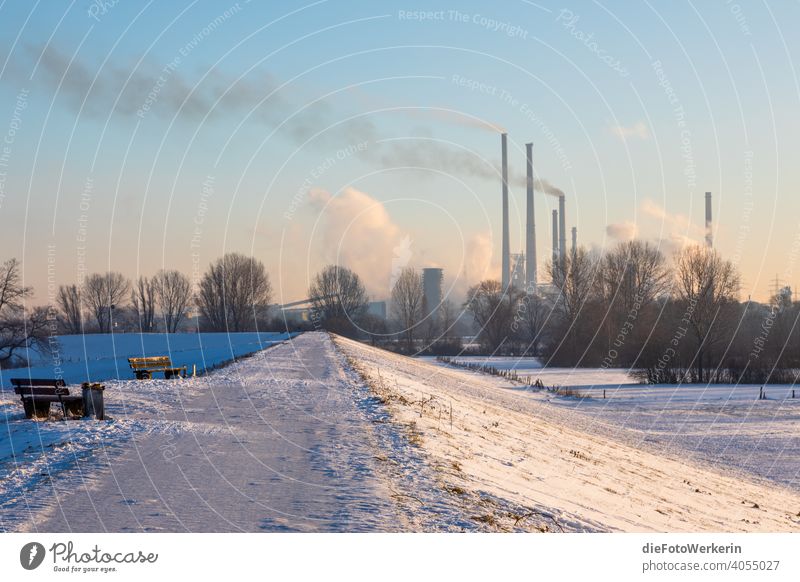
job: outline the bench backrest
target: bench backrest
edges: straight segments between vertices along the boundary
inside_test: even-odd
[[[156,357],[142,357],[128,358],[130,367],[134,370],[148,370],[156,368],[167,368],[172,366],[170,357],[166,356],[158,356]]]
[[[34,386],[19,386],[14,389],[16,394],[24,396],[68,396],[69,392],[68,388],[62,386],[58,387]]]
[[[54,388],[67,386],[65,380],[61,378],[57,379],[19,378],[11,378],[10,381],[13,386],[18,387],[50,387]]]

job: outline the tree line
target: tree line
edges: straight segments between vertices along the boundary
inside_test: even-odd
[[[163,332],[172,333],[192,327],[197,331],[236,332],[268,329],[267,315],[272,297],[271,283],[263,263],[254,258],[237,253],[229,253],[211,263],[194,290],[189,277],[176,270],[161,270],[151,277],[141,276],[132,282],[119,272],[94,273],[87,276],[81,284],[60,285],[51,299],[52,305],[26,308],[25,301],[33,297],[33,287],[22,285],[21,266],[17,259],[9,259],[0,266],[0,368],[25,364],[28,349],[47,352],[54,337],[59,334],[106,333],[114,331]],[[191,309],[197,310],[197,321],[190,326],[187,317]]]
[[[198,326],[205,331],[223,331],[238,332],[255,330],[266,314],[272,295],[270,280],[263,264],[255,258],[236,253],[229,253],[210,264],[194,291],[189,278],[178,270],[161,270],[151,277],[141,276],[132,282],[119,272],[96,273],[87,276],[81,285],[60,285],[54,302],[64,333],[109,333],[123,323],[126,331],[152,332],[162,330],[168,333],[176,333],[186,321],[187,313],[194,307],[198,313]]]
[[[184,329],[223,332],[278,330],[325,329],[404,353],[452,355],[477,348],[483,354],[535,355],[550,365],[635,369],[640,378],[649,382],[793,382],[800,367],[800,305],[793,302],[788,288],[777,293],[767,305],[739,300],[740,276],[734,264],[707,247],[689,246],[668,258],[658,249],[645,241],[624,242],[603,253],[580,247],[547,265],[551,282],[534,290],[504,289],[498,280],[483,280],[470,288],[462,305],[446,299],[438,306],[426,306],[420,271],[407,266],[395,277],[386,318],[370,310],[368,294],[358,274],[340,265],[327,265],[313,277],[308,290],[310,319],[294,322],[282,312],[270,311],[273,290],[265,266],[253,257],[231,252],[213,262],[194,287],[186,275],[171,269],[131,281],[118,272],[91,274],[79,285],[60,285],[52,306],[24,309],[24,302],[34,291],[21,283],[20,264],[13,258],[0,267],[0,367],[23,361],[26,348],[47,349],[48,338],[58,333],[106,333],[111,331],[174,332]],[[197,322],[186,322],[188,311],[196,310]]]
[[[800,369],[800,306],[791,300],[791,289],[783,288],[766,305],[739,299],[741,280],[737,267],[706,246],[687,246],[668,259],[656,247],[644,241],[629,241],[602,253],[580,247],[547,265],[552,283],[531,294],[515,289],[503,290],[497,281],[485,281],[471,288],[465,307],[473,315],[485,352],[537,355],[550,365],[634,369],[639,379],[652,383],[705,382],[729,383],[794,382]]]

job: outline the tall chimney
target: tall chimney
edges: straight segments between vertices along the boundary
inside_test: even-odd
[[[705,225],[706,237],[705,235],[706,244],[709,248],[713,248],[712,221],[712,205],[711,192],[705,192]]]
[[[501,279],[503,291],[508,288],[510,280],[510,251],[509,228],[508,183],[507,144],[507,134],[502,132],[501,137],[502,159],[502,275]]]
[[[534,208],[534,185],[532,155],[532,143],[526,144],[527,160],[527,180],[526,247],[526,292],[531,293],[536,290],[537,280],[537,266],[535,225]]]
[[[563,268],[566,257],[566,236],[565,213],[565,197],[563,194],[559,196],[559,253]]]
[[[576,227],[572,227],[571,231],[572,237],[572,246],[571,251],[573,255],[575,254],[577,247],[577,229]]]
[[[554,209],[552,212],[552,251],[553,261],[554,265],[558,260],[559,258],[558,237],[558,211]]]

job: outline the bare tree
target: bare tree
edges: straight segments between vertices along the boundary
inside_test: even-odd
[[[20,268],[18,260],[13,258],[4,262],[0,267],[0,316],[2,316],[5,309],[17,309],[22,307],[22,301],[33,293],[32,287],[23,286],[21,282]]]
[[[35,308],[29,314],[24,307],[24,300],[32,295],[33,291],[31,287],[22,285],[19,262],[15,259],[9,259],[0,266],[0,368],[5,368],[17,364],[24,364],[25,358],[19,354],[32,348],[42,352],[49,352],[49,332],[48,309],[44,307]]]
[[[727,312],[735,308],[740,285],[740,277],[733,263],[722,259],[716,251],[696,245],[687,247],[678,254],[676,262],[676,293],[685,311],[681,322],[687,325],[694,344],[694,367],[696,371],[696,381],[703,382],[709,380],[705,372],[705,361],[728,329],[731,322]]]
[[[479,328],[479,336],[488,350],[495,351],[502,346],[513,333],[512,326],[517,305],[521,297],[521,293],[512,286],[504,291],[500,282],[495,280],[486,280],[470,288],[468,292],[465,307],[472,315]]]
[[[264,264],[254,258],[237,253],[228,253],[211,265],[201,281],[197,302],[201,314],[211,330],[238,332],[257,329],[258,323],[267,312],[272,294],[272,288]]]
[[[445,299],[442,302],[439,308],[439,319],[441,324],[442,336],[446,339],[451,339],[455,334],[455,330],[458,314],[452,301]]]
[[[131,294],[131,305],[139,330],[143,333],[148,333],[154,331],[155,313],[155,297],[156,295],[154,282],[146,277],[140,276],[133,287]]]
[[[567,254],[565,260],[554,261],[549,264],[552,282],[559,293],[557,305],[565,319],[569,322],[575,322],[585,302],[592,297],[595,284],[598,262],[584,247],[578,247],[575,251]]]
[[[98,329],[102,333],[110,333],[113,323],[113,310],[122,305],[130,287],[130,283],[122,274],[115,272],[110,272],[103,274],[91,274],[84,283],[83,294],[84,303],[95,319]]]
[[[203,319],[203,324],[213,331],[225,331],[228,325],[225,298],[225,272],[220,264],[223,259],[219,259],[217,263],[211,264],[200,282],[196,300],[198,309]]]
[[[32,348],[42,354],[50,353],[50,326],[48,316],[49,309],[45,307],[36,307],[28,313],[22,309],[11,310],[0,318],[0,368],[5,368],[17,365],[26,365],[27,361],[23,354]]]
[[[408,351],[412,351],[415,329],[421,319],[423,312],[424,295],[422,285],[422,279],[418,271],[411,267],[405,267],[398,276],[391,292],[391,309],[393,317],[398,323]]]
[[[335,265],[328,265],[316,275],[308,291],[316,317],[325,328],[335,332],[350,335],[354,333],[357,323],[366,311],[368,300],[365,288],[357,274],[348,268]]]
[[[668,290],[670,280],[663,256],[658,249],[647,242],[635,240],[620,244],[602,258],[597,278],[600,292],[608,305],[615,304],[618,308],[627,311],[635,305],[647,306]]]
[[[543,342],[545,338],[545,327],[550,311],[547,303],[543,297],[537,294],[532,293],[525,295],[520,299],[515,320],[515,324],[519,329],[522,337],[527,344],[527,352],[535,356],[539,354],[539,347]]]
[[[611,350],[612,340],[618,345],[620,335],[634,341],[627,341],[624,346],[616,348],[614,353],[629,352],[640,349],[642,343],[651,330],[651,320],[648,308],[660,297],[665,296],[669,287],[670,279],[663,256],[660,251],[649,243],[637,240],[619,244],[601,259],[596,279],[596,290],[600,304],[598,311],[603,314],[604,341],[606,351]]]
[[[180,325],[192,298],[191,283],[188,277],[176,270],[165,271],[161,269],[153,279],[156,301],[163,317],[167,332],[175,333]]]
[[[56,298],[56,303],[60,312],[65,330],[70,334],[80,334],[83,330],[83,313],[80,289],[78,285],[60,285],[58,291]]]
[[[598,263],[597,258],[583,247],[578,247],[560,260],[552,261],[549,265],[552,281],[557,293],[554,298],[554,307],[560,318],[560,338],[554,344],[557,360],[574,360],[590,341],[596,330],[591,316],[596,313],[597,309],[583,309],[594,304]]]

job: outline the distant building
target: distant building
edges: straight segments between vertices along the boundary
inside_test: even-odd
[[[311,309],[307,307],[303,307],[299,308],[290,308],[281,310],[281,316],[288,324],[295,324],[308,323],[311,319]]]
[[[368,303],[367,309],[367,313],[373,315],[382,319],[386,319],[387,315],[387,306],[386,301],[373,301]]]
[[[525,255],[521,253],[511,255],[513,267],[512,267],[510,283],[512,287],[521,290],[525,290]]]
[[[434,321],[438,320],[438,310],[442,302],[442,291],[443,269],[439,268],[425,268],[423,271],[423,296],[424,300],[423,307],[423,316],[426,317],[432,314],[432,318]]]

